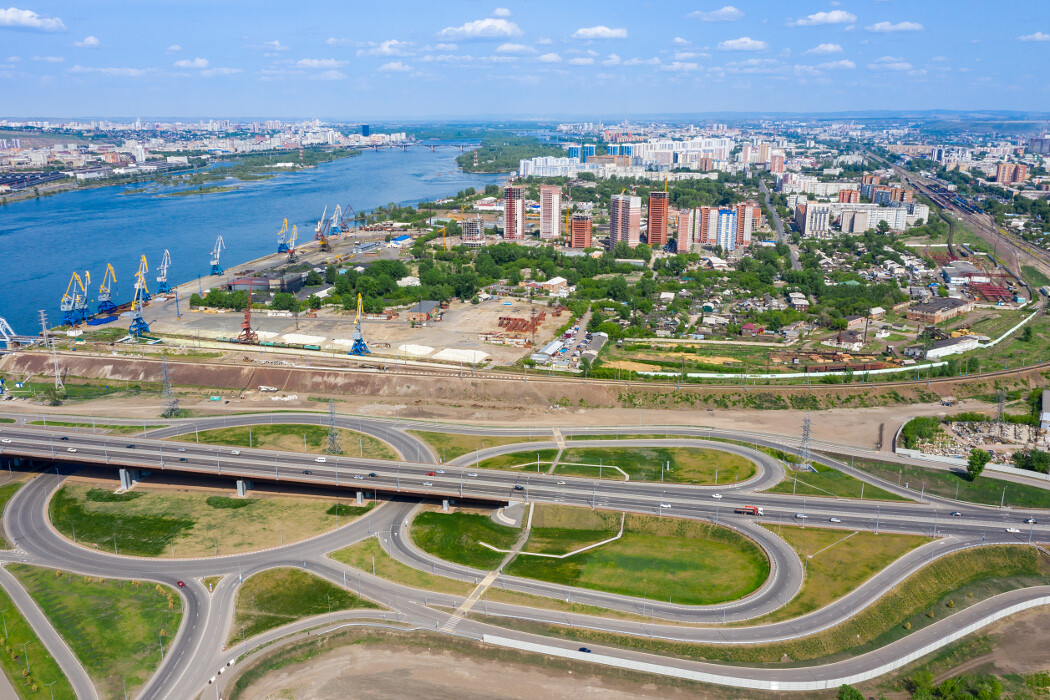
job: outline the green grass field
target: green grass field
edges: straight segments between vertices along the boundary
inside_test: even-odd
[[[232,643],[304,618],[333,611],[366,608],[379,608],[376,604],[360,598],[321,578],[299,569],[279,568],[261,572],[246,579],[237,594],[235,615],[227,643]]]
[[[93,544],[100,550],[140,556],[198,557],[230,554],[295,542],[335,528],[367,512],[372,504],[362,507],[332,500],[268,495],[243,499],[192,491],[186,492],[140,485],[133,491],[121,494],[87,484],[69,483],[60,488],[51,500],[49,513],[53,524],[64,535],[82,544]]]
[[[12,653],[0,653],[0,670],[9,679],[20,699],[27,700],[47,697],[46,684],[54,682],[54,696],[56,700],[75,700],[75,693],[56,662],[39,640],[33,629],[26,621],[4,590],[0,588],[0,609],[5,610],[6,632],[0,643],[0,648],[12,648]],[[29,653],[29,673],[23,677],[23,671],[27,669],[24,664],[22,645],[28,643],[26,649]]]
[[[19,488],[24,485],[24,481],[19,480],[7,483],[0,487],[0,515],[2,515],[7,503]],[[2,527],[0,529],[0,548],[5,549],[9,548],[3,533]]]
[[[103,698],[123,697],[123,684],[126,680],[129,696],[150,677],[161,661],[161,644],[167,649],[177,632],[182,615],[181,600],[174,590],[158,584],[78,576],[69,573],[13,563],[7,567],[20,581],[87,670]]]
[[[802,471],[798,472],[788,471],[786,478],[766,491],[773,493],[788,493],[817,496],[859,498],[894,501],[908,500],[903,497],[862,481],[835,469],[821,464],[812,463],[816,473]]]
[[[481,461],[474,466],[481,468],[515,471],[536,471],[536,464],[538,459],[541,472],[546,472],[558,453],[558,449],[548,449],[544,450],[526,451],[495,456]]]
[[[701,522],[649,516],[627,515],[624,535],[618,540],[564,559],[518,556],[505,568],[508,574],[625,595],[690,604],[710,604],[738,599],[757,589],[769,575],[769,563],[761,549],[748,539],[728,529]],[[563,553],[583,544],[595,543],[616,533],[606,522],[599,530],[584,522],[582,527],[537,527],[535,520],[528,545],[532,551]]]
[[[107,434],[122,435],[129,435],[143,432],[143,425],[128,425],[82,422],[70,422],[48,421],[42,420],[40,421],[31,421],[30,424],[35,425],[45,425],[49,427],[65,427],[83,429],[89,430],[94,429]],[[145,427],[148,430],[159,429],[167,426],[158,424],[146,424]]]
[[[1031,547],[989,546],[953,554],[935,561],[909,578],[875,603],[840,625],[793,640],[762,645],[741,644],[707,645],[672,642],[552,625],[513,623],[514,627],[572,639],[584,643],[605,644],[712,662],[796,666],[818,660],[823,663],[856,655],[876,649],[992,595],[1019,588],[1050,583],[1050,559]]]
[[[501,445],[550,440],[551,438],[549,431],[539,431],[537,437],[521,436],[482,436],[432,432],[427,431],[409,430],[407,432],[424,441],[431,447],[439,459],[443,463],[473,451]]]
[[[982,476],[971,482],[965,474],[887,462],[857,459],[854,466],[880,478],[906,485],[919,496],[924,484],[926,493],[973,503],[998,506],[1003,498],[1007,506],[1025,508],[1050,508],[1050,490],[1029,485],[1003,481],[987,476]]]
[[[1026,281],[1036,287],[1050,285],[1050,278],[1049,278],[1039,270],[1033,266],[1027,265],[1023,265],[1021,268],[1022,275]]]
[[[625,471],[632,481],[661,481],[661,465],[670,462],[670,467],[663,472],[663,481],[675,483],[708,484],[728,484],[745,480],[754,475],[756,467],[752,461],[744,457],[720,450],[688,447],[652,447],[638,448],[625,447],[621,448],[568,448],[562,452],[559,463],[573,466],[581,464],[615,466]],[[598,469],[596,465],[591,471],[592,476],[598,476]],[[559,472],[569,474],[559,468]]]
[[[414,543],[423,550],[445,560],[485,570],[494,569],[506,556],[502,553],[493,551],[478,544],[480,540],[500,549],[511,549],[521,532],[517,529],[495,523],[488,515],[462,512],[446,513],[424,511],[416,516],[411,525],[411,537]]]
[[[197,435],[190,433],[177,436],[171,439],[184,442],[198,442],[212,444],[240,447],[248,447],[320,454],[326,451],[328,435],[328,426],[285,424],[264,424],[248,427],[223,428],[201,431]],[[339,428],[338,432],[343,455],[370,459],[397,460],[399,454],[388,444],[370,435],[351,430]]]
[[[618,513],[607,511],[597,511],[581,508],[543,505],[537,507],[533,516],[533,527],[522,551],[555,554],[563,554],[587,545],[607,539],[615,535],[619,530],[622,516]]]
[[[476,586],[472,583],[434,575],[406,565],[390,557],[384,550],[376,538],[372,537],[340,550],[330,553],[328,556],[335,560],[366,572],[373,572],[379,577],[414,588],[457,595],[468,595]]]
[[[932,540],[919,536],[883,533],[878,535],[870,532],[852,532],[826,529],[765,525],[789,543],[806,563],[806,577],[798,594],[787,605],[769,614],[743,624],[751,626],[795,618],[821,608],[847,594],[909,551]]]

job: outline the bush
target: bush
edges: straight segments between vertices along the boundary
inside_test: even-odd
[[[935,417],[917,417],[909,421],[904,427],[901,432],[900,437],[902,445],[908,449],[914,449],[920,440],[928,440],[934,437],[937,433],[941,431],[940,420]]]

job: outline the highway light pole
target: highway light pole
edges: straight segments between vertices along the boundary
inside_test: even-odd
[[[875,531],[876,536],[877,535],[879,530],[880,512],[879,506],[877,505],[876,504],[877,516]]]
[[[51,696],[51,699],[54,700],[53,685],[58,682],[57,678],[56,680],[51,682],[52,683],[45,683],[45,685],[49,688]]]
[[[26,671],[29,672],[30,670],[30,664],[27,650],[27,646],[32,640],[22,643],[23,650],[23,654],[25,658],[26,662]]]
[[[4,635],[5,639],[9,637],[6,622],[6,617],[5,613],[9,608],[0,611],[0,617],[3,617]]]

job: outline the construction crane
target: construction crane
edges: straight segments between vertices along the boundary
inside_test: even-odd
[[[355,322],[355,329],[352,337],[353,343],[349,355],[363,356],[371,353],[364,339],[361,327],[361,319],[363,311],[363,306],[362,295],[358,292],[357,307],[357,314]]]
[[[221,251],[225,249],[224,241],[220,233],[218,236],[211,254],[210,263],[211,266],[210,271],[210,275],[223,275],[224,271],[219,263]]]
[[[97,312],[100,314],[104,314],[108,315],[114,313],[117,309],[116,305],[112,302],[112,287],[116,282],[115,272],[112,264],[107,264],[103,280],[99,287]]]
[[[289,262],[294,262],[296,259],[297,226],[298,225],[293,225],[292,229],[292,233],[287,245],[288,259]]]
[[[348,204],[342,211],[342,219],[340,223],[340,228],[343,234],[348,232],[349,227],[347,222],[353,221],[353,229],[355,240],[356,241],[358,226],[357,222],[359,217],[352,205]]]
[[[447,251],[448,249],[446,237],[446,227],[442,226],[440,230],[442,235],[442,239],[443,251]]]
[[[143,254],[140,259],[139,267],[135,275],[136,280],[135,285],[135,296],[140,298],[143,305],[151,300],[151,295],[148,290],[145,276],[149,271],[147,260],[145,255]],[[141,289],[141,298],[140,295],[140,287]]]
[[[142,311],[149,296],[145,274],[149,271],[145,268],[145,257],[143,254],[139,269],[136,275],[135,294],[132,301],[131,308],[131,323],[129,327],[129,333],[136,336],[141,336],[150,331],[149,326],[142,316]]]
[[[251,324],[252,288],[253,278],[249,275],[249,284],[248,297],[244,313],[244,318],[241,324],[241,329],[237,342],[243,344],[256,344],[258,341],[258,334],[252,329]]]
[[[287,218],[284,218],[282,227],[277,234],[278,242],[277,253],[279,254],[288,252],[289,248],[286,240],[288,229],[288,223]]]
[[[330,220],[330,235],[336,235],[342,232],[342,209],[338,203],[333,215]]]
[[[320,240],[324,232],[327,232],[329,222],[326,218],[327,210],[327,206],[325,206],[321,217],[318,221],[315,230],[314,240]]]
[[[330,252],[330,245],[328,235],[334,219],[326,218],[327,207],[325,210],[315,229],[315,238],[319,243],[319,250],[322,252]]]
[[[158,271],[158,275],[156,279],[158,286],[157,290],[158,294],[169,293],[172,291],[168,281],[168,272],[171,262],[171,257],[169,251],[165,249]]]
[[[75,326],[85,318],[85,311],[87,304],[87,294],[85,285],[81,277],[74,270],[72,274],[66,290],[60,301],[60,307],[62,314],[61,325]]]

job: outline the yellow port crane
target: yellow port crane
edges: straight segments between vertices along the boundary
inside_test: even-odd
[[[137,300],[140,306],[144,306],[151,299],[146,280],[146,275],[149,271],[147,260],[144,254],[141,257],[137,272],[135,274],[136,281],[135,286],[135,293],[132,305],[132,310],[135,310],[135,300]]]
[[[71,276],[67,288],[60,301],[60,308],[63,313],[62,318],[62,325],[74,326],[86,319],[87,297],[86,285],[78,273],[74,271]],[[90,285],[90,279],[88,273],[85,274]]]
[[[99,314],[110,314],[116,311],[116,306],[112,301],[112,286],[117,282],[115,272],[112,264],[107,264],[103,280],[100,285],[98,295],[98,305],[97,309]]]

